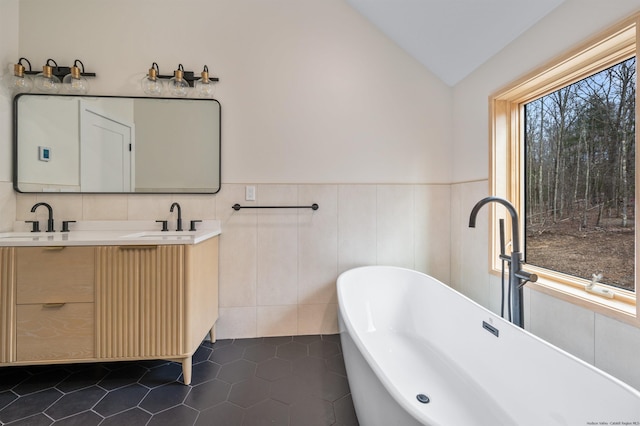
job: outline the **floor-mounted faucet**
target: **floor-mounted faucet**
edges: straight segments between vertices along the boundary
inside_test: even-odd
[[[486,204],[490,202],[496,202],[502,204],[508,211],[511,217],[512,229],[512,247],[511,256],[507,257],[503,252],[500,257],[509,264],[509,302],[512,322],[522,328],[524,324],[523,303],[523,287],[527,281],[533,282],[537,281],[537,276],[523,270],[522,252],[520,250],[519,227],[519,223],[517,211],[511,203],[504,199],[490,196],[483,199],[476,203],[471,212],[469,220],[469,227],[475,228],[476,217],[480,209]],[[501,240],[501,247],[504,247],[504,242]],[[505,238],[501,232],[501,239]]]
[[[37,208],[41,206],[45,206],[48,210],[48,214],[47,231],[45,232],[54,232],[54,224],[53,211],[52,207],[48,204],[44,202],[38,202],[40,203],[36,203],[31,209],[31,213],[35,212]]]

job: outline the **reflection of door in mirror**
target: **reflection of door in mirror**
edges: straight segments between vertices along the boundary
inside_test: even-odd
[[[108,112],[102,111],[86,102],[81,102],[80,126],[81,130],[80,147],[80,182],[81,192],[127,192],[132,191],[133,157],[132,125],[118,120],[114,117],[108,117]]]

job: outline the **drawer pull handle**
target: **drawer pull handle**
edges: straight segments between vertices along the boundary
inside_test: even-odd
[[[42,248],[45,250],[52,251],[59,251],[65,249],[66,246],[47,246]]]
[[[43,308],[59,308],[63,307],[66,303],[45,303],[41,306],[43,306]]]
[[[121,250],[144,250],[157,249],[158,245],[129,245],[125,246],[119,246],[120,251]]]

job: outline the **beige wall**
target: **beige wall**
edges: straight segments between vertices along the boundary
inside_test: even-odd
[[[596,34],[632,13],[640,10],[640,0],[618,0],[605,2],[598,0],[566,0],[563,4],[457,85],[453,91],[453,150],[451,200],[451,285],[497,313],[500,308],[500,278],[488,275],[488,220],[486,207],[480,214],[477,229],[468,229],[468,215],[475,202],[489,194],[488,98],[490,94]],[[543,294],[527,290],[525,294],[525,327],[544,339],[640,388],[640,330],[603,316]]]
[[[451,90],[341,0],[194,0],[176,2],[136,1],[61,0],[55,4],[36,0],[19,0],[19,54],[40,65],[49,57],[66,64],[78,58],[99,77],[90,80],[92,94],[143,95],[138,82],[154,60],[166,74],[180,64],[198,72],[205,63],[220,80],[215,96],[222,105],[222,190],[215,196],[134,195],[130,196],[50,194],[18,195],[16,220],[32,219],[29,209],[37,201],[48,201],[54,206],[56,220],[173,219],[168,209],[173,201],[181,202],[184,219],[222,219],[220,292],[221,313],[219,337],[243,337],[286,334],[328,333],[337,331],[335,283],[338,274],[349,267],[380,263],[406,266],[429,272],[446,282],[449,276],[449,223],[448,219],[450,168]],[[257,204],[319,203],[319,211],[233,211],[231,205],[244,202],[244,184],[257,185]],[[55,38],[48,33],[55,21]]]
[[[187,69],[199,72],[206,63],[212,74],[221,78],[215,96],[222,103],[223,155],[222,183],[449,183],[450,176],[451,89],[398,47],[342,0],[190,0],[182,2],[110,0],[61,0],[55,3],[36,0],[20,0],[19,52],[36,64],[42,64],[49,57],[66,64],[79,57],[87,69],[98,73],[98,78],[90,80],[92,93],[142,95],[139,82],[154,61],[159,64],[161,73],[171,74],[180,62]],[[51,22],[55,22],[55,37],[51,36]]]
[[[12,188],[12,147],[12,119],[11,110],[12,106],[10,94],[6,92],[3,85],[0,89],[0,231],[12,230],[16,212],[15,203],[15,194]],[[15,63],[18,52],[18,0],[2,0],[0,4],[0,60],[2,65],[0,72],[1,77],[9,68],[9,64]]]

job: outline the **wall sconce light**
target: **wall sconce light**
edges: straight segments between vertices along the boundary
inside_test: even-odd
[[[147,75],[141,80],[141,84],[143,92],[148,95],[153,96],[160,96],[163,90],[162,83],[158,78],[159,70],[157,63],[153,62],[152,66],[149,70]]]
[[[168,84],[170,93],[174,96],[183,97],[187,95],[187,89],[189,88],[189,84],[187,82],[184,77],[184,69],[182,65],[183,64],[179,64],[178,69],[174,71],[174,76],[170,79]]]
[[[55,93],[59,92],[61,82],[59,78],[53,74],[53,66],[49,65],[51,61],[57,68],[57,64],[53,59],[48,59],[46,63],[43,67],[42,72],[37,74],[34,79],[34,87],[38,90],[44,92]]]
[[[6,85],[12,92],[25,92],[31,90],[32,87],[41,92],[56,93],[63,87],[70,93],[85,93],[88,89],[88,84],[85,77],[93,77],[97,74],[85,72],[83,63],[80,60],[76,59],[72,67],[64,66],[59,66],[54,59],[47,59],[46,63],[43,67],[42,72],[32,71],[30,62],[25,58],[20,58],[17,64],[14,65],[14,72],[12,76],[7,79]],[[25,61],[30,67],[27,71],[21,61]],[[82,67],[81,71],[77,66],[78,62]],[[35,75],[32,82],[29,75]],[[68,74],[70,79],[65,79]],[[64,84],[60,81],[64,79]]]
[[[208,66],[204,65],[203,71],[201,73],[201,78],[195,81],[194,86],[199,97],[208,98],[213,97],[214,88],[214,84],[218,79],[213,80],[209,78],[209,73]]]
[[[148,74],[142,79],[141,84],[143,92],[148,95],[157,96],[161,95],[163,87],[161,79],[169,79],[167,84],[170,94],[174,96],[181,97],[187,96],[189,87],[194,87],[198,96],[205,97],[212,97],[214,83],[220,80],[216,77],[210,77],[207,65],[205,65],[200,79],[196,79],[193,71],[186,71],[181,63],[172,75],[161,75],[157,63],[153,62],[152,66],[149,70]]]
[[[68,93],[75,94],[85,94],[88,92],[89,86],[87,79],[84,76],[84,65],[80,60],[76,59],[68,74],[64,76],[62,82],[64,87]],[[77,65],[78,63],[82,66],[82,71]]]
[[[20,58],[18,63],[14,64],[14,70],[13,74],[7,77],[5,81],[5,85],[11,92],[18,93],[25,93],[30,91],[33,87],[33,83],[31,79],[25,75],[26,68],[22,65],[22,61],[26,61],[29,67],[29,71],[31,71],[31,65],[29,61],[25,58]]]

